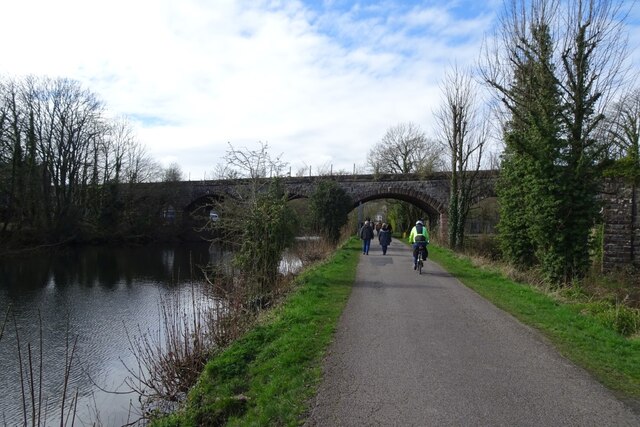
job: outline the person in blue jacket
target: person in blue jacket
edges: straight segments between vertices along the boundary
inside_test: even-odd
[[[359,232],[359,236],[363,242],[363,254],[368,255],[370,247],[371,240],[374,236],[374,232],[373,228],[370,223],[367,219],[364,224],[361,228]]]

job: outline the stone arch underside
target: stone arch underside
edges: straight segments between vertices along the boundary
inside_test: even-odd
[[[224,195],[216,193],[210,193],[208,194],[200,195],[196,198],[190,201],[183,209],[187,212],[191,212],[195,210],[200,209],[206,206],[212,205],[212,203],[219,202],[224,199]]]
[[[374,200],[387,199],[394,199],[404,201],[412,204],[416,206],[427,213],[431,227],[433,227],[437,224],[441,223],[447,211],[445,202],[438,200],[427,193],[405,188],[395,188],[391,186],[387,186],[383,189],[370,189],[366,191],[354,192],[351,196],[354,202],[354,210],[359,204]]]
[[[394,199],[404,201],[413,204],[427,213],[434,224],[440,221],[443,215],[446,215],[447,209],[446,202],[441,201],[424,192],[419,191],[402,187],[387,186],[386,184],[385,188],[370,188],[366,190],[352,189],[346,188],[345,190],[351,198],[353,202],[352,208],[355,209],[362,203],[374,200],[387,199]],[[289,192],[289,200],[293,200],[303,198],[309,198],[313,188],[306,186],[292,186],[287,189]]]

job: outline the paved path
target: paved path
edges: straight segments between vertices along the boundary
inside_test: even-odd
[[[368,256],[361,255],[355,286],[341,319],[324,368],[324,379],[307,422],[310,426],[640,426],[640,417],[582,370],[563,358],[535,330],[523,325],[461,284],[428,260],[421,276],[412,270],[410,248],[394,241],[385,257],[375,243]]]

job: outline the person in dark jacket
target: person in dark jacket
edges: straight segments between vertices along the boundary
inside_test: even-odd
[[[374,236],[374,232],[373,228],[367,219],[362,227],[359,232],[359,236],[363,242],[363,254],[368,255],[371,240]]]
[[[391,242],[391,233],[387,224],[383,223],[379,232],[378,233],[378,239],[381,246],[383,255],[386,255],[387,249]]]

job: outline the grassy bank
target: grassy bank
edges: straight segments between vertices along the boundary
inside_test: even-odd
[[[458,256],[449,250],[430,246],[430,258],[447,270],[467,286],[477,292],[500,308],[512,314],[524,323],[533,326],[549,338],[563,355],[589,371],[602,383],[625,398],[640,400],[640,339],[626,338],[605,325],[586,310],[583,304],[563,303],[533,287],[515,283],[499,273],[488,268],[478,268],[467,258]]]
[[[331,340],[338,320],[350,293],[360,252],[360,242],[353,238],[328,261],[304,273],[297,279],[296,288],[283,305],[268,313],[254,329],[208,363],[197,386],[190,392],[186,406],[177,413],[155,422],[155,426],[243,425],[299,425],[304,421],[308,405],[321,379],[322,359]],[[606,327],[579,304],[563,303],[533,287],[516,283],[494,270],[474,266],[470,260],[433,245],[430,249],[430,257],[454,275],[467,286],[515,317],[539,330],[552,341],[563,355],[589,371],[604,384],[624,398],[638,402],[640,398],[640,340],[627,338]]]
[[[184,409],[166,418],[157,421],[152,425],[161,426],[239,425],[298,425],[303,418],[309,400],[314,394],[321,377],[322,359],[331,340],[339,317],[349,296],[354,279],[360,250],[359,240],[353,239],[335,253],[328,261],[300,275],[296,280],[296,289],[287,299],[286,303],[268,313],[256,327],[207,364],[198,384],[190,393]]]

